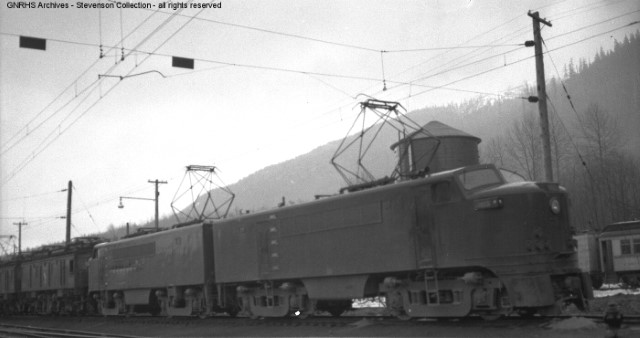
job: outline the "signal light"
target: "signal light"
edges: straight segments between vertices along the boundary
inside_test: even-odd
[[[175,67],[181,68],[194,69],[194,59],[178,57],[173,56],[175,57],[172,57],[172,66]]]
[[[46,50],[46,39],[31,37],[24,36],[20,36],[19,41],[19,47],[22,48],[26,48],[42,50]]]
[[[561,206],[559,201],[557,198],[553,197],[554,198],[551,198],[549,203],[552,212],[557,215],[560,214],[561,210]]]
[[[498,209],[503,207],[503,202],[502,198],[496,197],[495,198],[491,198],[476,200],[474,202],[474,208],[475,210],[479,210]]]

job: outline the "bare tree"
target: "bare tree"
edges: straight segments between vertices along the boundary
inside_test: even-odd
[[[593,193],[597,197],[592,209],[597,223],[603,226],[616,219],[616,213],[612,205],[612,200],[615,188],[612,185],[613,173],[616,172],[615,159],[616,154],[621,144],[619,125],[613,116],[600,108],[597,104],[591,103],[580,120],[583,127],[583,148],[587,155],[588,162],[592,163],[589,174],[590,183],[593,188]]]
[[[515,170],[523,174],[526,178],[534,181],[539,179],[541,172],[541,143],[538,125],[536,118],[533,114],[529,113],[524,115],[522,119],[513,124],[506,137],[507,146],[506,151]]]
[[[496,136],[489,141],[486,145],[483,153],[482,160],[483,163],[491,163],[495,164],[498,168],[504,168],[509,166],[508,160],[504,157],[506,153],[504,137],[500,136]]]

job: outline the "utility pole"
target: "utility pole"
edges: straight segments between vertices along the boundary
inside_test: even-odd
[[[68,187],[67,191],[68,193],[67,204],[66,225],[66,246],[70,245],[71,235],[71,220],[72,198],[72,189],[73,187],[71,179],[68,183]]]
[[[167,184],[167,182],[165,181],[160,181],[158,179],[154,180],[148,180],[148,183],[154,183],[155,185],[155,227],[157,231],[159,228],[159,196],[158,185],[161,184]]]
[[[13,224],[18,226],[19,228],[18,245],[18,255],[21,255],[21,251],[22,227],[24,225],[28,225],[28,223],[24,222],[20,222],[16,223],[13,223]]]
[[[535,51],[536,68],[537,78],[538,105],[539,109],[543,146],[544,158],[545,180],[549,182],[554,182],[553,178],[552,161],[550,139],[548,116],[545,78],[544,73],[544,69],[540,23],[542,23],[550,27],[553,25],[550,22],[540,18],[538,12],[533,12],[529,11],[528,16],[532,17],[534,38],[533,44]],[[525,45],[527,46],[531,46],[529,40]]]

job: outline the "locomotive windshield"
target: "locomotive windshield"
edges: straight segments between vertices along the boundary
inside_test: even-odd
[[[468,171],[464,171],[458,175],[458,179],[466,190],[472,190],[477,188],[482,187],[493,185],[498,185],[504,183],[502,178],[495,169],[491,168],[481,168],[474,170]]]

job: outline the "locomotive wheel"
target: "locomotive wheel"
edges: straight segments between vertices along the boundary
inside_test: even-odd
[[[338,317],[351,308],[352,304],[352,300],[331,300],[327,301],[318,301],[315,308],[319,311],[325,311],[329,313],[333,317]]]
[[[327,310],[331,315],[333,317],[338,317],[344,313],[345,311],[345,309],[343,308],[332,308],[328,310]]]
[[[396,318],[402,321],[409,321],[411,318],[412,317],[405,313],[400,314],[396,315]]]
[[[534,317],[537,312],[535,309],[529,308],[522,308],[524,309],[519,309],[517,312],[520,317],[526,318],[530,318]]]
[[[479,316],[486,321],[494,321],[502,317],[502,315],[500,314],[483,314]]]
[[[229,308],[225,311],[230,317],[235,318],[239,312],[241,310],[235,307],[231,307],[233,308]]]
[[[390,314],[400,320],[405,321],[411,319],[411,316],[408,315],[404,309],[402,294],[400,291],[395,291],[387,294],[386,305]]]

